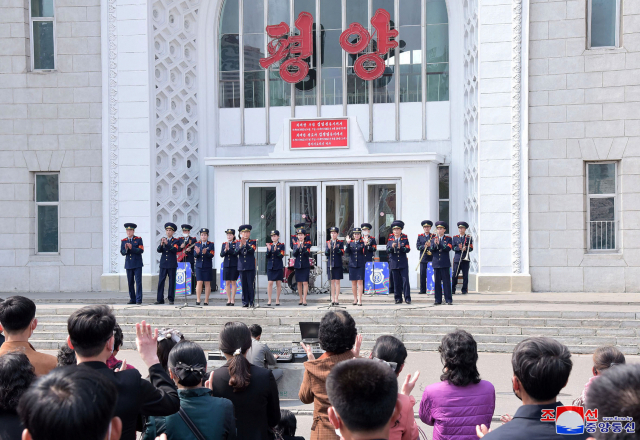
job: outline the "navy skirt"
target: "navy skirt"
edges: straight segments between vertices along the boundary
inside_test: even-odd
[[[306,267],[308,268],[295,269],[295,278],[297,283],[304,282],[309,282],[309,280],[310,268]]]
[[[351,281],[364,280],[365,272],[365,267],[363,266],[361,267],[356,268],[352,267],[349,267],[349,278]]]
[[[277,270],[272,269],[268,269],[267,272],[267,277],[268,281],[282,281],[284,277],[284,269],[275,269]]]
[[[239,274],[237,267],[238,266],[231,266],[233,267],[224,268],[223,271],[223,277],[224,281],[237,281]]]
[[[205,269],[203,268],[196,268],[196,280],[199,281],[205,281],[210,282],[212,279],[212,272],[213,272],[212,268]]]
[[[335,267],[331,268],[327,268],[330,281],[331,280],[338,280],[343,279],[343,271],[342,267]]]

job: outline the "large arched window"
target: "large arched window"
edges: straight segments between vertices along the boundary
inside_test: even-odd
[[[369,126],[369,140],[404,140],[399,125],[401,106],[405,103],[421,103],[426,110],[426,102],[449,101],[449,59],[448,14],[445,0],[225,0],[220,14],[219,29],[219,76],[218,101],[220,109],[221,145],[274,143],[281,132],[281,119],[294,115],[298,117],[337,116],[368,111],[358,106],[368,107],[370,125],[379,120],[389,121],[385,112],[394,111],[396,123],[395,137],[378,139],[373,127]],[[391,15],[391,27],[399,31],[399,49],[392,50],[384,57],[385,67],[383,76],[373,81],[364,81],[354,74],[353,64],[360,55],[351,55],[342,50],[339,41],[340,34],[354,21],[371,30],[371,18],[377,9],[385,9]],[[313,15],[313,55],[306,60],[309,66],[309,73],[305,79],[295,84],[286,83],[280,77],[278,63],[265,70],[258,61],[266,56],[269,39],[265,31],[266,26],[286,22],[293,30],[295,20],[302,11]],[[243,122],[236,131],[230,125],[237,118]],[[254,123],[265,128],[265,134],[256,133]],[[413,135],[412,140],[424,139],[426,130],[422,130],[422,135]],[[315,34],[320,16],[320,35]],[[385,110],[379,104],[390,106]],[[269,108],[268,112],[255,110]],[[393,127],[388,127],[389,132],[394,133]]]

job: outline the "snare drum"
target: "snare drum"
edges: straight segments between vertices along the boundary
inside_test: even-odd
[[[295,258],[289,258],[288,265],[288,267],[294,267],[295,263]]]
[[[310,267],[314,267],[315,265],[315,259],[310,257],[309,259]]]

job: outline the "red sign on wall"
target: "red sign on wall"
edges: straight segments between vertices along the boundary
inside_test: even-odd
[[[336,118],[334,119],[316,119],[294,120],[290,120],[290,131],[291,149],[311,149],[334,148],[349,148],[348,139],[349,135],[348,126],[348,118]]]

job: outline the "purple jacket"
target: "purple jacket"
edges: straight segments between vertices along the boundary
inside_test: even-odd
[[[489,381],[482,380],[477,384],[473,384],[463,387],[454,386],[445,381],[433,384],[426,387],[421,400],[419,412],[420,419],[426,424],[434,427],[433,440],[477,440],[476,425],[484,424],[489,428],[495,407],[495,388]]]

